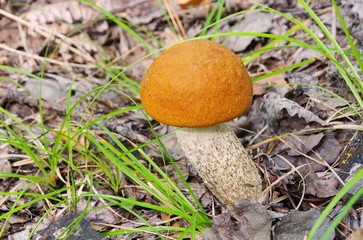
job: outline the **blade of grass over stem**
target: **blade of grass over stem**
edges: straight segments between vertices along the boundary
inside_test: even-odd
[[[158,173],[165,179],[172,189],[167,188],[167,189],[159,189],[160,192],[165,196],[169,197],[169,198],[173,197],[174,199],[174,193],[170,192],[169,194],[168,191],[169,190],[177,191],[176,192],[179,196],[176,197],[181,197],[183,198],[184,196],[180,191],[173,183],[165,173],[150,159],[148,155],[146,155],[140,148],[139,152],[148,162],[154,169],[158,171]],[[123,151],[125,156],[128,156],[134,163],[138,164],[142,173],[150,174],[149,177],[151,178],[146,177],[146,179],[150,179],[154,180],[153,183],[158,183],[161,188],[165,187],[164,186],[160,181],[159,179],[153,177],[154,175],[147,170],[144,166],[144,165],[139,163],[138,159],[135,158],[128,150],[118,139],[114,138],[113,134],[107,130],[107,129],[100,125],[99,125],[105,132],[111,136],[115,142]],[[188,199],[184,198],[185,203],[188,203]],[[193,206],[191,204],[189,207],[194,210]],[[163,203],[167,204],[167,201]],[[172,194],[173,195],[167,196],[170,194]]]
[[[155,138],[155,140],[163,151],[166,157],[172,165],[174,169],[177,173],[184,185],[193,199],[194,201],[197,205],[199,209],[202,213],[205,213],[204,209],[202,205],[198,199],[196,195],[187,182],[183,175],[181,171],[176,164],[173,158],[168,151],[160,139],[160,138],[154,129],[147,114],[146,115],[145,111],[142,111],[142,112],[149,124],[151,130]]]

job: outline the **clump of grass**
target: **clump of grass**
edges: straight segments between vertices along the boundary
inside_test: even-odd
[[[33,235],[42,220],[57,208],[65,208],[73,211],[77,211],[77,203],[84,198],[89,206],[93,199],[101,199],[105,204],[101,208],[115,207],[124,209],[141,222],[142,226],[132,229],[126,229],[103,233],[104,236],[141,232],[153,233],[164,239],[169,235],[175,235],[180,238],[189,237],[193,239],[206,227],[210,226],[210,222],[201,205],[172,158],[162,144],[159,137],[140,145],[126,146],[117,134],[113,133],[101,122],[106,119],[134,111],[142,111],[142,107],[126,92],[131,92],[137,96],[139,91],[139,84],[124,73],[135,64],[125,67],[123,71],[118,71],[105,63],[99,62],[102,71],[112,79],[103,86],[94,89],[80,98],[75,103],[71,103],[71,85],[69,89],[65,116],[59,127],[55,129],[46,125],[43,121],[42,112],[42,98],[39,96],[41,121],[37,126],[29,126],[20,119],[4,109],[0,108],[8,122],[1,120],[0,124],[9,134],[0,132],[0,142],[9,145],[26,156],[39,171],[34,176],[30,175],[10,173],[0,173],[0,177],[18,179],[26,184],[20,192],[15,190],[0,194],[5,202],[9,196],[17,197],[10,210],[0,216],[0,220],[4,221],[0,234],[4,233],[7,224],[12,215],[24,210],[37,203],[46,202],[48,206],[29,237]],[[93,118],[92,107],[106,91],[113,91],[129,99],[132,105],[112,112],[97,118]],[[164,161],[171,163],[192,199],[187,198],[168,175],[167,171],[158,165],[144,152],[144,148],[153,143],[158,143],[164,153]],[[151,203],[132,198],[121,197],[117,193],[123,188],[122,181],[126,177],[148,194],[155,200]],[[130,28],[128,22],[122,21],[90,1],[84,1],[106,15],[109,20],[114,21],[122,28],[129,33],[154,55],[157,51],[151,45]],[[154,225],[138,213],[134,208],[140,208],[161,213],[183,223],[180,227],[169,225],[167,221],[161,225]],[[78,105],[85,102],[88,97],[93,98],[79,123],[73,123],[72,117]],[[44,63],[42,71],[39,76],[14,68],[6,66],[0,66],[3,70],[20,73],[41,82],[43,73],[46,69],[46,63]],[[114,194],[100,194],[96,189],[101,186],[112,189]],[[99,210],[99,208],[86,208],[80,217],[84,217],[88,213]],[[34,131],[34,127],[40,128],[42,133],[40,137]],[[98,128],[103,133],[103,137],[95,133],[94,128]],[[66,166],[67,170],[65,174],[60,174],[60,168]],[[56,139],[51,140],[47,137],[47,133],[52,133]],[[26,204],[18,205],[19,200],[27,199]],[[96,153],[90,150],[90,145],[97,149]],[[58,187],[61,180],[63,187]],[[84,162],[80,163],[80,155]],[[103,180],[98,177],[102,173]]]
[[[163,169],[156,164],[143,150],[150,143],[157,142],[166,150],[162,145],[159,138],[141,145],[134,145],[131,149],[124,145],[117,135],[109,130],[101,123],[104,119],[140,109],[140,105],[134,102],[134,106],[126,107],[97,118],[86,121],[84,125],[76,125],[72,123],[71,117],[77,105],[84,102],[86,98],[94,94],[98,96],[104,91],[113,89],[118,92],[119,85],[110,85],[96,88],[82,97],[73,106],[68,99],[67,113],[59,129],[52,129],[41,123],[41,127],[44,133],[49,132],[55,133],[56,138],[51,144],[46,137],[39,137],[32,132],[32,127],[25,124],[18,118],[1,107],[0,111],[12,122],[11,127],[1,119],[0,123],[10,134],[0,133],[0,142],[7,144],[20,151],[31,160],[39,171],[38,176],[9,173],[1,173],[0,177],[7,178],[23,179],[27,184],[21,192],[13,191],[5,193],[0,193],[2,197],[16,196],[17,198],[12,207],[7,213],[0,216],[0,220],[5,220],[0,233],[4,232],[6,224],[12,215],[38,202],[47,201],[51,202],[46,215],[58,206],[64,205],[74,212],[78,201],[85,199],[89,202],[93,199],[102,199],[107,203],[104,207],[117,207],[126,210],[142,222],[145,226],[133,229],[113,231],[102,235],[112,235],[146,231],[155,233],[163,239],[164,232],[178,232],[180,236],[194,236],[210,224],[208,217],[204,214],[203,209],[171,157],[167,153],[166,158],[172,163],[194,198],[194,204],[176,186],[174,182]],[[135,206],[163,213],[177,219],[183,219],[188,227],[158,226],[152,225],[134,210]],[[120,186],[121,180],[121,173],[127,177],[157,200],[157,204],[144,202],[136,199],[121,197],[116,194],[124,186]],[[57,180],[64,178],[59,175],[59,166],[65,163],[69,170],[64,180],[65,187],[57,188]],[[99,194],[95,187],[100,185],[112,188],[115,195]],[[97,126],[113,142],[109,142],[93,132],[92,127]],[[78,162],[81,158],[74,156],[79,154],[87,161],[92,163],[93,167],[81,166]],[[93,168],[106,176],[104,183],[93,176],[94,172]],[[88,148],[90,143],[100,152],[95,154]],[[16,204],[22,199],[29,199],[26,204],[20,205]],[[37,188],[45,193],[35,193],[29,189]],[[147,164],[146,165],[134,154],[138,153]],[[84,215],[97,209],[85,209]],[[81,194],[79,194],[79,189],[84,189]],[[27,135],[18,133],[24,131]],[[80,177],[83,181],[79,182]]]

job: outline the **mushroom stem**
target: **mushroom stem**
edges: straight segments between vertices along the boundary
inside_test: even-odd
[[[195,168],[210,190],[223,205],[227,204],[234,203],[240,200],[256,200],[262,188],[260,175],[250,156],[248,154],[233,131],[225,124],[214,125],[214,126],[198,128],[183,128],[177,131],[177,137],[181,148],[186,156]]]

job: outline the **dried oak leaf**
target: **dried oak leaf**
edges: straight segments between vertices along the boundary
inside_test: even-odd
[[[359,228],[361,229],[358,229],[353,232],[352,233],[347,239],[348,240],[362,240],[363,238],[363,228]]]
[[[269,13],[260,12],[254,11],[246,14],[244,19],[232,27],[228,25],[225,30],[229,32],[250,32],[263,33],[267,32],[272,28],[273,24],[273,15]],[[227,38],[225,44],[230,49],[235,52],[240,52],[246,49],[250,44],[256,37],[252,36],[243,36],[243,40],[241,40],[241,36],[232,36]],[[258,21],[255,20],[258,19]]]
[[[266,93],[267,93],[267,88],[273,88],[274,90],[275,91],[281,95],[285,95],[284,94],[292,88],[289,86],[285,80],[285,76],[283,74],[279,74],[279,75],[272,76],[262,80],[253,83],[253,95],[262,95]]]
[[[35,239],[47,239],[51,240],[56,239],[62,239],[66,234],[71,233],[68,239],[81,239],[97,240],[102,238],[99,233],[93,229],[90,222],[83,218],[82,217],[80,221],[76,219],[80,215],[66,214],[57,219],[53,221],[45,228],[41,230],[36,233]],[[73,226],[76,226],[76,230],[70,232]]]
[[[320,198],[327,198],[333,196],[335,196],[339,190],[340,183],[336,176],[332,174],[328,174],[324,172],[319,172],[315,173],[312,173],[308,175],[305,179],[306,185],[306,193],[309,194],[314,195]]]
[[[312,112],[304,108],[295,102],[290,100],[275,93],[271,92],[264,95],[264,105],[267,113],[265,117],[266,119],[275,120],[281,119],[283,116],[283,110],[286,110],[289,115],[293,116],[297,115],[299,118],[303,118],[307,123],[316,122],[322,125],[326,125],[326,123],[316,115]]]
[[[319,210],[311,209],[305,212],[301,211],[292,211],[281,219],[281,221],[276,224],[275,229],[274,240],[302,240],[304,237],[310,230],[317,219],[320,215]],[[329,225],[330,221],[328,217],[326,219],[315,235],[312,239],[315,240],[321,239],[322,234],[323,234]],[[327,240],[332,240],[336,237],[334,233]]]
[[[312,134],[307,136],[301,135],[292,135],[288,136],[284,139],[289,145],[290,149],[287,150],[288,155],[291,156],[301,156],[302,154],[306,154],[310,152],[310,151],[320,143],[324,136],[324,134],[323,133],[319,133],[317,134]]]
[[[290,170],[292,165],[296,167],[305,164],[307,165],[298,171],[303,175],[305,175],[314,172],[326,170],[326,164],[331,164],[336,161],[340,154],[343,148],[340,142],[336,139],[334,135],[330,133],[325,134],[319,133],[321,134],[315,134],[301,138],[303,136],[295,136],[299,138],[299,140],[296,138],[285,138],[284,143],[279,143],[273,153],[273,154],[277,155],[273,157],[275,165],[281,170]]]
[[[241,201],[227,206],[228,211],[217,216],[213,217],[213,226],[205,230],[202,234],[202,238],[206,240],[238,240],[242,239],[247,240],[251,240],[270,239],[270,235],[272,220],[271,216],[263,205],[259,203],[254,203],[246,201]]]

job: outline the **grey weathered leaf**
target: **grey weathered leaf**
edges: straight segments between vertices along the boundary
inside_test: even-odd
[[[228,211],[217,216],[213,220],[213,224],[212,228],[206,229],[202,234],[203,239],[208,240],[238,240],[242,239],[249,240],[259,240],[263,239],[266,240],[270,239],[270,235],[272,220],[271,216],[263,205],[259,203],[254,203],[246,201],[241,201],[227,206]]]
[[[289,115],[293,116],[297,115],[299,118],[303,118],[308,123],[312,122],[316,122],[322,125],[326,125],[326,123],[316,115],[312,112],[304,108],[295,102],[288,99],[284,97],[277,95],[276,93],[270,92],[271,93],[267,93],[264,97],[264,104],[267,111],[267,115],[266,118],[271,118],[276,120],[282,118],[283,114],[283,110],[286,110]]]
[[[324,134],[323,133],[319,133],[317,134],[312,134],[307,136],[301,135],[291,135],[286,137],[285,140],[290,146],[291,147],[288,151],[288,155],[291,156],[299,156],[302,154],[306,154],[311,151],[314,147],[318,145],[324,136]]]
[[[305,236],[312,227],[315,222],[320,215],[319,210],[311,209],[305,212],[301,211],[293,211],[288,214],[282,218],[280,222],[277,223],[275,229],[274,240],[303,240]],[[323,224],[319,229],[315,236],[311,239],[316,240],[321,239],[322,234],[323,234],[329,225],[330,221],[329,218],[326,218]],[[336,237],[334,233],[327,240],[332,240]]]
[[[227,29],[228,32],[253,32],[262,33],[267,32],[272,26],[273,15],[269,13],[266,13],[254,11],[253,12],[246,14],[244,19],[232,27]],[[245,50],[255,37],[251,36],[246,37],[236,36],[231,36],[226,39],[225,45],[233,51],[238,52]]]

